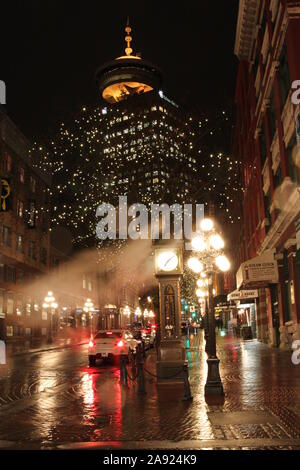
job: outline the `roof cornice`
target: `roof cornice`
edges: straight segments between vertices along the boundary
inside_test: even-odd
[[[250,57],[253,40],[254,39],[258,13],[259,10],[260,0],[240,0],[239,5],[238,19],[237,24],[235,44],[234,52],[237,57],[241,60],[250,60]]]

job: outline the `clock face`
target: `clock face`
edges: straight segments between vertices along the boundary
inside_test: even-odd
[[[167,272],[175,271],[178,266],[179,260],[177,254],[173,251],[163,251],[158,255],[157,260],[157,264],[160,270]]]

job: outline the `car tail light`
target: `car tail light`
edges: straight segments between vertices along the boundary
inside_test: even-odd
[[[110,331],[106,332],[107,335],[112,335],[112,332],[108,332]]]
[[[117,342],[117,346],[119,347],[123,347],[124,345],[124,344],[123,340],[121,340]]]
[[[90,340],[89,343],[89,347],[91,348],[95,346],[95,342],[92,340]]]
[[[157,327],[154,323],[152,326],[151,324],[151,329],[156,330]]]

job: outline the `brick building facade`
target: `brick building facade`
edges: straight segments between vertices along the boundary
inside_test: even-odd
[[[292,83],[300,78],[300,1],[290,0],[240,0],[235,45],[235,53],[239,60],[236,90],[236,102],[237,112],[234,151],[243,162],[244,197],[243,201],[244,223],[241,233],[240,262],[262,255],[271,250],[278,265],[278,282],[257,284],[259,295],[257,306],[257,316],[258,338],[272,346],[290,348],[293,340],[300,338],[300,248],[297,238],[300,205],[299,134],[297,137],[297,124],[299,120],[299,106],[292,103]]]
[[[34,165],[34,159],[30,152],[30,144],[19,130],[0,108],[0,157],[1,179],[0,242],[0,338],[10,342],[19,341],[47,334],[48,321],[42,314],[42,300],[39,295],[31,291],[30,286],[49,272],[50,250],[49,225],[50,223],[48,193],[50,182],[49,177],[41,173]]]

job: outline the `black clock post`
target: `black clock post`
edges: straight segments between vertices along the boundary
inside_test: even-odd
[[[181,309],[180,286],[180,280],[183,274],[182,246],[182,242],[170,241],[164,243],[161,239],[159,244],[155,246],[155,275],[159,284],[160,333],[160,345],[158,349],[157,368],[158,383],[169,383],[183,382],[184,378],[184,370],[183,366],[186,364],[185,355],[185,349],[181,337]]]

